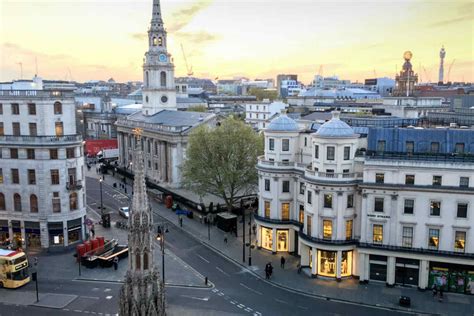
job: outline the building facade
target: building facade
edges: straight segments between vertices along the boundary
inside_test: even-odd
[[[346,277],[355,277],[363,281],[381,281],[389,285],[400,284],[417,286],[424,289],[439,281],[449,290],[461,292],[471,291],[474,284],[473,266],[474,250],[474,235],[472,231],[472,213],[474,202],[474,142],[474,130],[428,130],[393,128],[370,128],[366,136],[357,135],[352,128],[338,118],[338,113],[334,111],[334,118],[313,130],[300,130],[295,121],[284,115],[273,120],[265,131],[265,155],[260,158],[257,165],[259,176],[259,210],[255,218],[257,225],[257,246],[272,252],[288,252],[300,255],[301,265],[314,277],[327,277],[340,280]]]
[[[272,102],[265,100],[261,102],[249,103],[245,104],[245,122],[251,125],[255,128],[259,130],[266,128],[270,119],[276,114],[278,114],[289,105],[282,102]]]
[[[9,89],[0,90],[0,241],[12,242],[14,246],[30,249],[37,248],[60,248],[74,245],[85,237],[84,222],[86,213],[84,164],[82,138],[76,131],[74,98],[71,90],[46,90],[40,89],[16,90],[14,81]]]

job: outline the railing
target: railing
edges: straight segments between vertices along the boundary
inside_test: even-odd
[[[269,223],[271,224],[290,225],[292,225],[302,228],[303,224],[297,221],[293,220],[287,220],[273,219],[265,217],[260,216],[256,214],[254,214],[254,218],[263,222]]]
[[[418,153],[394,152],[372,151],[367,151],[364,156],[367,158],[380,159],[403,160],[433,161],[452,162],[474,162],[474,154],[470,153]]]
[[[470,258],[474,259],[474,253],[455,252],[453,251],[437,250],[422,248],[414,248],[398,246],[380,244],[364,243],[359,242],[358,245],[361,248],[369,248],[389,250],[405,252],[409,252],[413,253],[413,252],[425,254],[436,255],[448,256],[457,257]]]
[[[23,143],[35,143],[39,144],[46,143],[50,143],[73,142],[77,142],[82,141],[82,136],[78,134],[79,135],[69,135],[57,136],[53,135],[41,136],[32,136],[22,135],[18,136],[10,135],[4,135],[0,136],[0,143],[5,142],[12,142],[20,144]]]
[[[312,242],[325,244],[340,245],[355,245],[359,244],[357,239],[339,240],[335,240],[319,238],[307,235],[301,229],[299,232],[300,239],[301,238],[307,241]]]
[[[159,124],[147,123],[138,121],[119,119],[116,123],[117,126],[123,126],[132,127],[134,128],[138,126],[146,130],[152,130],[170,132],[182,132],[190,128],[192,126],[170,126]]]
[[[78,180],[73,182],[68,182],[66,185],[66,189],[71,191],[80,190],[82,187],[82,180]]]
[[[362,178],[363,174],[364,173],[342,173],[320,172],[312,170],[308,167],[305,172],[309,175],[320,178],[337,179],[349,179]]]
[[[19,97],[21,96],[28,97],[73,97],[73,92],[71,91],[60,91],[40,90],[0,90],[0,97],[8,97],[12,96],[13,97]]]
[[[278,161],[272,161],[266,160],[265,161],[264,156],[259,156],[258,159],[258,165],[264,166],[269,166],[273,167],[284,168],[286,167],[290,169],[299,169],[303,171],[307,166],[307,164],[305,163],[292,162]]]

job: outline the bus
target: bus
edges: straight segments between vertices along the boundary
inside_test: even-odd
[[[21,251],[9,250],[0,249],[0,288],[4,287],[7,288],[17,288],[22,286],[30,282],[30,277],[28,273],[28,261],[25,253]]]

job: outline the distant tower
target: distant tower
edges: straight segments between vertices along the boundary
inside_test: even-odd
[[[149,206],[145,182],[145,168],[141,137],[142,129],[134,129],[136,148],[134,155],[133,167],[135,176],[133,187],[133,200],[129,220],[128,243],[129,254],[128,259],[128,271],[126,272],[124,284],[121,289],[119,301],[119,314],[122,316],[165,316],[165,304],[164,285],[157,268],[154,263],[153,249],[154,245],[153,220],[150,204]]]
[[[177,110],[176,99],[176,94],[174,78],[174,66],[171,60],[171,56],[167,51],[167,33],[165,29],[161,15],[160,0],[153,0],[153,4],[152,17],[148,34],[149,48],[145,55],[143,67],[143,85],[142,94],[143,104],[142,113],[145,115],[153,115],[162,110]]]
[[[418,75],[414,73],[411,62],[410,61],[412,57],[412,53],[410,51],[406,51],[403,56],[405,62],[402,69],[399,74],[397,74],[395,79],[396,81],[395,88],[392,96],[402,96],[406,97],[413,96],[414,92],[415,84],[418,83]]]
[[[444,46],[443,46],[440,51],[439,55],[440,57],[439,74],[439,83],[441,83],[441,85],[444,81],[444,59],[446,55],[446,50],[445,52]]]

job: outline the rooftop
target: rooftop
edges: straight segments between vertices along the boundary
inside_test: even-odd
[[[333,111],[333,118],[319,127],[316,133],[317,136],[324,137],[335,137],[333,138],[342,137],[351,137],[355,136],[354,130],[346,123],[339,118],[340,112],[338,111]]]
[[[281,115],[271,121],[266,130],[269,131],[297,131],[299,130],[298,125],[295,120],[289,117],[285,114],[281,114]]]

